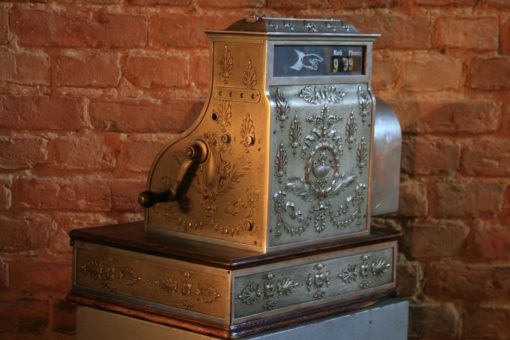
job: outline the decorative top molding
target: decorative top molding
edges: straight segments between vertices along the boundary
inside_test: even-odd
[[[346,34],[361,35],[353,25],[340,20],[330,19],[312,19],[290,18],[261,17],[253,15],[238,21],[229,26],[225,31],[248,32],[291,34]]]

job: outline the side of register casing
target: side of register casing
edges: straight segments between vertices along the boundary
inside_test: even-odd
[[[377,35],[357,33],[352,26],[335,20],[259,19],[254,23],[238,22],[225,31],[207,32],[212,41],[212,76],[208,99],[198,119],[179,139],[167,145],[155,159],[147,183],[147,191],[162,192],[174,186],[189,155],[189,146],[198,141],[206,150],[204,159],[195,166],[192,179],[185,186],[185,193],[178,201],[158,203],[146,210],[146,232],[175,236],[265,252],[369,234],[372,190],[370,176],[373,154],[374,117],[376,101],[371,92],[372,44]]]

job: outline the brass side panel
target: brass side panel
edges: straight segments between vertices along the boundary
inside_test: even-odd
[[[208,156],[204,163],[200,164],[183,200],[179,202],[158,203],[146,212],[147,230],[179,235],[183,237],[256,250],[265,252],[267,231],[268,148],[269,112],[269,103],[264,91],[266,71],[265,67],[266,43],[263,39],[239,39],[228,37],[213,37],[213,76],[211,92],[200,122],[190,134],[169,147],[161,153],[150,176],[148,189],[155,192],[163,191],[172,186],[179,169],[185,158],[185,148],[200,138],[208,147]]]
[[[130,301],[137,301],[145,305],[153,303],[162,308],[176,311],[183,314],[225,323],[229,323],[230,295],[230,274],[225,270],[132,252],[103,246],[84,243],[77,241],[75,245],[74,279],[73,288],[95,293],[101,296]]]
[[[278,246],[359,233],[368,232],[369,180],[369,172],[373,107],[373,98],[366,83],[345,84],[273,86],[269,88],[272,107],[271,176],[269,215],[270,232],[269,237],[269,246]]]
[[[331,302],[341,302],[356,298],[368,298],[372,295],[383,292],[395,287],[395,268],[397,249],[397,242],[386,242],[381,244],[290,261],[283,264],[270,265],[235,274],[233,286],[233,319],[235,323],[255,318],[259,318],[282,313],[297,308],[308,306],[316,306]]]

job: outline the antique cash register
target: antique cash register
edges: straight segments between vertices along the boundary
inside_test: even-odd
[[[145,211],[144,222],[71,231],[74,248],[73,288],[69,298],[79,304],[223,338],[239,337],[330,315],[372,303],[395,290],[396,234],[371,229],[370,215],[397,211],[401,139],[399,123],[391,109],[375,98],[371,91],[372,55],[373,42],[377,35],[360,33],[351,25],[338,20],[292,19],[250,17],[232,24],[227,30],[207,32],[212,41],[212,78],[208,98],[199,118],[181,137],[165,146],[155,158],[147,180],[147,188],[138,198]]]

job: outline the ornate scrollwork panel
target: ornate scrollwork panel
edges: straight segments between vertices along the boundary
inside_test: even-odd
[[[342,101],[346,94],[346,93],[334,86],[313,86],[307,85],[298,93],[298,97],[303,99],[306,102],[312,104],[328,103],[332,104],[336,104]]]
[[[371,254],[365,254],[359,257],[361,262],[349,264],[343,268],[337,276],[342,282],[347,283],[359,282],[359,288],[365,289],[373,286],[374,282],[372,279],[380,276],[390,270],[392,266],[391,262],[386,259],[379,258],[371,261]]]
[[[121,265],[111,257],[107,257],[103,260],[91,260],[85,263],[80,266],[80,273],[96,280],[100,283],[103,288],[109,291],[116,291],[119,286],[132,286],[137,284],[141,279],[141,278],[135,269],[130,266]]]
[[[253,305],[260,302],[263,309],[270,310],[276,307],[278,303],[278,298],[284,296],[291,294],[293,289],[300,285],[295,281],[288,277],[277,278],[271,271],[266,274],[264,274],[261,281],[257,283],[250,283],[242,289],[241,293],[237,295],[237,299],[243,303],[249,305]]]
[[[82,246],[78,245],[76,254],[76,281],[75,286],[107,294],[112,297],[119,298],[128,297],[178,308],[221,317],[226,317],[227,307],[228,283],[226,272],[218,271],[213,272],[204,266],[196,265],[187,263],[186,269],[177,261],[109,247],[92,245]]]
[[[315,301],[337,298],[345,294],[362,290],[368,288],[374,288],[394,282],[393,271],[395,249],[386,244],[361,252],[357,251],[353,254],[334,254],[327,258],[319,261],[312,258],[303,263],[296,261],[283,268],[264,267],[261,272],[234,278],[234,317],[240,317],[248,315]]]
[[[179,299],[182,306],[187,309],[192,309],[195,304],[211,304],[221,297],[221,295],[215,287],[207,283],[194,280],[192,273],[188,271],[182,273],[181,278],[168,275],[164,275],[159,279],[155,281],[155,283],[159,289],[167,294],[175,296]]]
[[[367,202],[368,164],[369,160],[371,131],[366,121],[371,118],[371,98],[366,84],[344,84],[338,85],[281,86],[271,89],[275,120],[279,123],[280,133],[273,131],[273,179],[271,183],[273,228],[270,239],[271,244],[275,245],[315,238],[317,234],[328,236],[359,231],[366,228]]]

